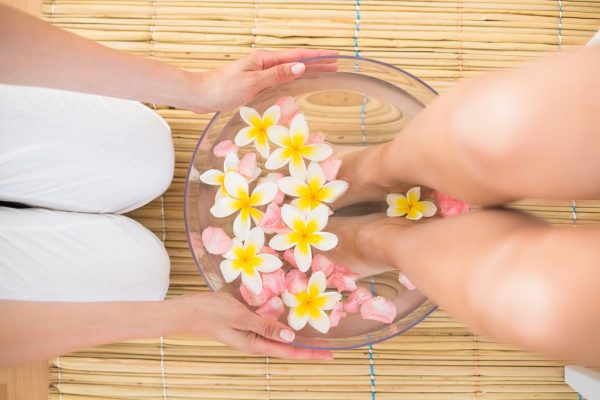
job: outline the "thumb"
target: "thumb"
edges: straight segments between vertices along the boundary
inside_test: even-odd
[[[278,84],[284,83],[298,78],[302,76],[305,70],[305,64],[298,62],[282,64],[260,71],[260,80],[257,82],[261,89]]]
[[[247,329],[267,339],[288,343],[293,341],[295,337],[295,333],[283,323],[277,321],[264,318],[252,313],[252,317],[247,320]]]

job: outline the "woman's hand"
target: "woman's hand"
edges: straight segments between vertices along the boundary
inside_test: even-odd
[[[248,56],[232,62],[215,70],[203,73],[189,73],[189,91],[180,107],[192,110],[199,113],[229,110],[244,104],[264,89],[299,78],[306,72],[334,72],[337,68],[336,59],[316,60],[305,65],[297,60],[322,56],[336,56],[339,52],[328,50],[314,50],[300,49],[277,51],[257,50]]]
[[[185,295],[166,301],[167,312],[178,317],[176,330],[168,333],[177,334],[204,335],[250,354],[258,354],[290,359],[315,359],[328,360],[332,359],[332,353],[328,351],[313,350],[294,347],[289,344],[294,338],[294,332],[282,323],[263,318],[252,312],[231,296],[219,293],[202,293],[204,294]]]

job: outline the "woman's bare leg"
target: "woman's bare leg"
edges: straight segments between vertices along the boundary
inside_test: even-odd
[[[600,227],[553,227],[529,216],[506,210],[484,210],[456,217],[415,224],[399,219],[373,216],[371,222],[361,221],[353,239],[349,238],[339,244],[348,250],[345,254],[346,262],[379,266],[386,265],[393,266],[406,274],[417,287],[433,301],[476,332],[497,340],[540,352],[548,356],[559,357],[583,363],[600,365],[600,300],[598,288],[600,281]]]
[[[600,195],[600,76],[600,45],[579,52],[537,62],[518,70],[494,73],[466,81],[444,93],[414,118],[394,141],[344,155],[339,177],[350,182],[350,190],[335,206],[339,207],[355,202],[356,197],[363,201],[379,199],[391,188],[403,182],[434,188],[475,204],[492,205],[524,197],[561,198],[594,198]]]

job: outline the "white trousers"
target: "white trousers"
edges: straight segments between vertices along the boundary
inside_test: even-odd
[[[174,155],[169,125],[156,113],[137,102],[50,89],[0,85],[0,201],[24,204],[32,208],[14,208],[0,205],[0,299],[54,301],[154,300],[163,299],[168,287],[169,259],[162,243],[152,233],[136,222],[119,214],[138,208],[162,194],[171,182],[174,165]]]

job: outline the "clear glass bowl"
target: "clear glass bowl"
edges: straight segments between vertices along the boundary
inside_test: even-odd
[[[338,71],[306,74],[303,78],[265,90],[246,105],[262,112],[282,96],[293,96],[307,119],[311,132],[323,131],[329,144],[360,147],[374,145],[391,140],[398,135],[409,120],[436,96],[436,92],[421,80],[400,69],[378,61],[355,57],[339,56],[304,60],[308,65],[324,58],[336,58]],[[185,221],[187,237],[198,269],[212,290],[229,293],[245,304],[236,285],[225,282],[218,267],[222,257],[208,254],[203,250],[200,239],[202,230],[208,226],[219,226],[232,236],[231,219],[217,219],[210,214],[209,209],[213,204],[216,187],[203,184],[198,180],[198,173],[211,168],[222,169],[223,159],[213,155],[212,148],[222,140],[234,138],[239,129],[246,126],[239,115],[239,109],[215,114],[199,139],[191,161],[185,188]],[[359,347],[378,342],[399,334],[413,327],[436,309],[419,290],[407,290],[398,280],[398,272],[388,272],[359,280],[358,284],[394,302],[399,313],[391,324],[362,319],[359,314],[350,314],[324,335],[307,326],[296,334],[295,345],[312,348],[335,349]],[[357,206],[336,213],[364,214],[375,211],[385,211],[386,204],[382,203]],[[286,313],[280,318],[285,323]]]

